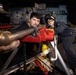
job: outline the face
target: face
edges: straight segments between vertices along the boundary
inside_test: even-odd
[[[51,25],[49,26],[54,27],[54,20],[50,19],[48,19],[48,25]]]
[[[40,23],[40,19],[35,18],[37,17],[32,17],[29,22],[30,26],[37,27]]]

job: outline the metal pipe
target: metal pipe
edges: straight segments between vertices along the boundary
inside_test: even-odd
[[[67,75],[71,75],[69,71],[69,70],[66,65],[59,52],[56,46],[55,50],[56,48],[57,55],[61,64],[62,64],[63,69],[64,67],[65,72]],[[54,45],[54,42],[51,42],[52,46]]]
[[[0,31],[0,46],[7,45],[8,45],[13,42],[13,41],[18,40],[24,37],[25,37],[33,32],[34,32],[35,29],[38,30],[42,28],[43,27],[45,26],[41,25],[35,28],[33,27],[28,28],[27,30],[23,30],[15,33],[13,35],[11,32],[7,31]]]
[[[11,66],[11,67],[1,71],[0,74],[1,75],[7,75],[12,73],[16,71],[21,67],[21,69],[24,65],[24,63],[22,62],[17,64],[13,66]],[[26,60],[26,64],[27,66],[30,62],[31,63],[38,58],[38,57],[43,56],[45,55],[43,51],[42,53],[39,54]],[[50,50],[49,51],[50,53]]]

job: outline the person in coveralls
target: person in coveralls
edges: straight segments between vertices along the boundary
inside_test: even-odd
[[[75,38],[76,34],[73,29],[72,29],[63,22],[61,21],[56,22],[56,18],[51,12],[50,14],[46,14],[45,17],[45,21],[47,28],[54,28],[55,34],[56,35],[58,35],[58,44],[62,43],[64,49],[67,56],[72,69],[75,69],[76,65],[76,52],[75,54],[74,50],[71,49],[73,43]]]

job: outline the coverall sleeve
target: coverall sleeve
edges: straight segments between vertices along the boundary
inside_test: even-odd
[[[67,27],[67,25],[63,22],[58,22],[58,26],[56,27],[55,27],[54,31],[55,29],[55,34],[59,34],[63,32]]]
[[[14,33],[22,30],[25,30],[29,28],[28,24],[26,22],[22,22],[24,23],[15,29],[10,32]]]

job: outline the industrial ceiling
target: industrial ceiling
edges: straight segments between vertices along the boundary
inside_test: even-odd
[[[76,20],[75,22],[76,18],[75,15],[76,17],[76,9],[75,11],[76,7],[76,1],[74,0],[0,0],[0,3],[2,3],[4,7],[5,10],[12,9],[10,8],[15,8],[19,7],[20,8],[25,7],[29,7],[34,6],[34,3],[40,3],[38,4],[43,3],[47,4],[46,5],[46,7],[57,7],[59,5],[66,5],[67,7],[68,13],[70,14],[69,19],[70,17],[73,22],[73,19],[76,25]]]

